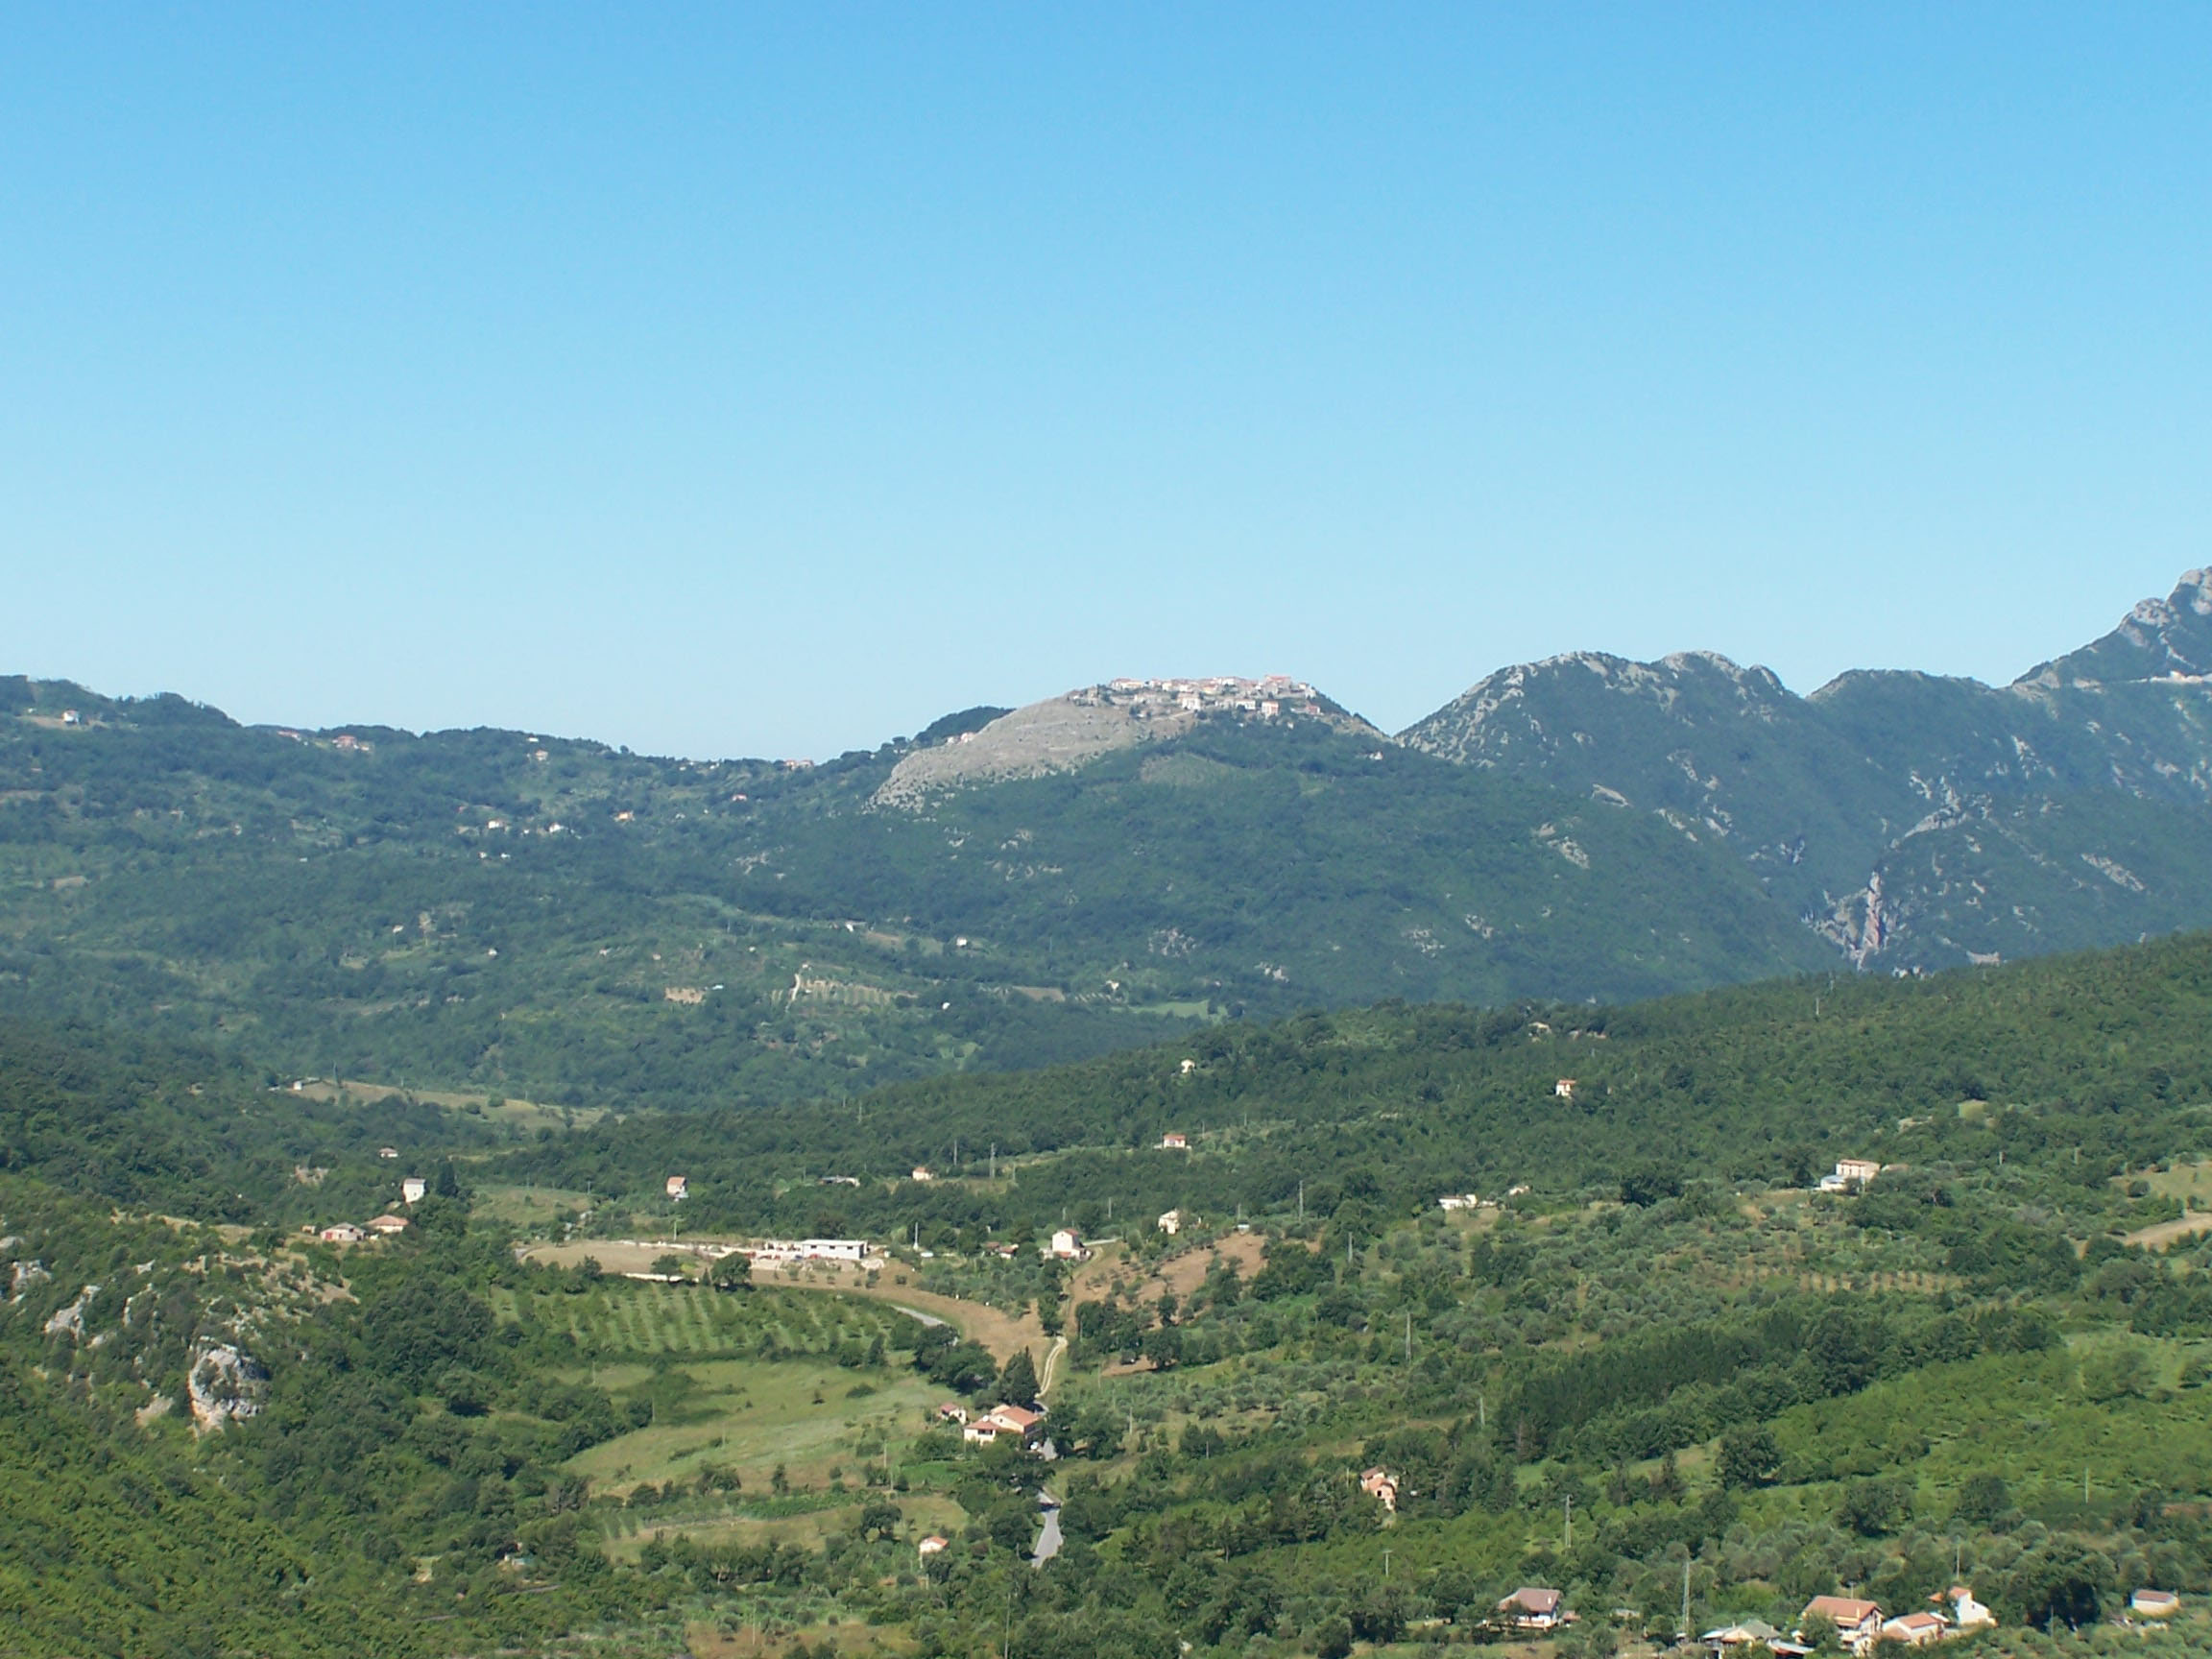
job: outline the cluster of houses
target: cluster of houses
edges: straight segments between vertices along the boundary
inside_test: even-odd
[[[322,1241],[329,1243],[358,1243],[372,1238],[395,1236],[405,1231],[410,1224],[406,1217],[387,1213],[362,1224],[340,1222],[321,1228],[318,1235]]]
[[[1929,1598],[1931,1608],[1891,1616],[1873,1600],[1839,1596],[1815,1596],[1801,1612],[1797,1629],[1787,1635],[1757,1618],[1735,1622],[1704,1633],[1700,1640],[1714,1659],[1725,1659],[1758,1646],[1777,1654],[1801,1655],[1815,1650],[1806,1639],[1806,1628],[1822,1620],[1834,1628],[1841,1645],[1854,1655],[1869,1655],[1879,1643],[1916,1648],[1970,1635],[1995,1626],[1995,1615],[1965,1585],[1954,1585],[1940,1595]],[[2146,1587],[2132,1594],[2128,1610],[2133,1619],[2158,1623],[2176,1616],[2181,1602],[2178,1594]]]
[[[959,1424],[965,1443],[986,1446],[997,1445],[1003,1437],[1016,1446],[1027,1446],[1040,1430],[1046,1412],[1002,1403],[974,1415],[957,1402],[947,1402],[939,1407],[936,1413],[940,1422]]]
[[[1255,679],[1234,676],[1150,679],[1119,678],[1101,685],[1070,694],[1070,701],[1087,706],[1127,707],[1141,717],[1166,712],[1231,713],[1273,719],[1286,712],[1319,715],[1322,710],[1310,685],[1279,674]]]
[[[755,1264],[778,1264],[809,1262],[862,1262],[870,1253],[867,1240],[839,1238],[806,1238],[798,1240],[766,1239],[743,1251]]]
[[[1444,1194],[1437,1199],[1438,1208],[1446,1212],[1468,1212],[1498,1209],[1500,1201],[1496,1199],[1485,1199],[1473,1192]],[[1527,1194],[1531,1190],[1527,1183],[1509,1186],[1504,1196],[1508,1200]]]
[[[338,1222],[317,1229],[310,1226],[302,1231],[313,1232],[325,1243],[359,1243],[371,1238],[396,1236],[406,1231],[410,1224],[408,1218],[396,1213],[386,1213],[365,1223]],[[407,1177],[401,1183],[403,1204],[410,1207],[421,1200],[429,1190],[426,1178]],[[390,1149],[382,1149],[380,1156],[397,1156]]]
[[[1801,1655],[1815,1650],[1806,1638],[1806,1628],[1822,1620],[1834,1628],[1844,1648],[1857,1655],[1867,1654],[1880,1643],[1921,1647],[1992,1627],[1997,1622],[1988,1607],[1977,1599],[1968,1586],[1955,1585],[1941,1595],[1930,1597],[1931,1609],[1888,1616],[1877,1602],[1862,1599],[1829,1595],[1815,1597],[1800,1613],[1797,1630],[1786,1634],[1757,1618],[1738,1621],[1702,1633],[1701,1642],[1714,1659],[1731,1659],[1732,1655],[1761,1647],[1777,1654]]]

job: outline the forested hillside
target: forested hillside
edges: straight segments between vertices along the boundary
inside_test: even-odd
[[[1494,674],[1393,741],[1309,687],[1299,701],[1094,686],[1019,710],[979,708],[830,763],[664,759],[541,733],[250,729],[178,697],[114,701],[67,684],[0,679],[0,1006],[221,1044],[273,1072],[482,1092],[579,1107],[747,1105],[851,1094],[897,1080],[1042,1065],[1140,1046],[1202,1023],[1375,1001],[1623,1000],[1834,966],[1909,973],[2118,942],[2212,922],[2212,710],[2201,640],[2212,595],[2200,572],[2104,638],[2002,689],[1906,673],[1848,673],[1808,698],[1709,654],[1639,664],[1586,652]]]
[[[504,1118],[274,1092],[210,1055],[80,1028],[0,1032],[8,1174],[0,1178],[0,1409],[11,1422],[0,1497],[0,1597],[20,1652],[739,1652],[1313,1657],[1503,1638],[1495,1603],[1519,1584],[1551,1585],[1581,1612],[1560,1653],[1652,1652],[1679,1628],[1757,1618],[1790,1630],[1812,1595],[1845,1591],[1907,1612],[1963,1579],[1998,1613],[1983,1652],[2101,1652],[2087,1632],[2144,1584],[2190,1594],[2173,1635],[2128,1634],[2129,1652],[2201,1651],[2195,1598],[2212,1585],[2212,1083],[2200,1040],[2212,996],[2212,938],[2197,937],[1911,981],[1817,975],[1628,1006],[1381,1007],[1238,1028],[1032,1074],[952,1077],[720,1121],[650,1115],[512,1136]],[[815,1227],[901,1241],[867,1273],[734,1272],[705,1241]],[[935,1408],[1043,1397],[1057,1462],[963,1443]],[[325,1244],[313,1228],[397,1205],[400,1173],[439,1172],[397,1237]],[[1062,1221],[1093,1238],[1088,1262],[1047,1261],[1031,1244]],[[1041,1487],[1057,1500],[1058,1552],[1034,1565]],[[1881,1171],[1830,1194],[1807,1189],[1844,1157]],[[691,1194],[672,1208],[663,1174],[680,1166]]]
[[[601,1127],[515,1154],[520,1165],[562,1186],[645,1194],[679,1167],[690,1177],[689,1215],[738,1227],[804,1228],[826,1210],[872,1232],[905,1228],[916,1218],[964,1228],[1072,1218],[1096,1231],[1112,1195],[1124,1218],[1184,1206],[1214,1216],[1281,1212],[1306,1183],[1310,1212],[1326,1214],[1351,1179],[1379,1216],[1423,1213],[1439,1194],[1529,1185],[1550,1202],[1615,1193],[1624,1181],[1807,1185],[1839,1157],[2047,1170],[2100,1204],[2109,1176],[2156,1160],[2212,1155],[2212,1059],[2200,1037],[2212,1018],[2212,934],[2191,934],[2125,950],[1902,980],[1822,974],[1612,1008],[1525,1004],[1495,1010],[1395,1004],[1193,1034],[1190,1041],[1041,1072],[902,1084],[842,1110],[796,1106],[707,1124],[672,1118]],[[921,1186],[899,1178],[917,1163],[972,1179]],[[821,1188],[812,1178],[832,1173],[864,1178],[857,1189]],[[1158,1146],[1170,1130],[1189,1138],[1188,1152]]]
[[[1141,1044],[1195,1022],[1377,998],[1629,997],[1814,965],[1823,951],[1731,858],[1686,842],[1661,825],[1409,754],[1322,721],[1209,717],[1067,774],[1013,779],[894,807],[875,798],[912,743],[813,767],[651,760],[592,745],[506,733],[294,734],[247,729],[177,699],[109,704],[68,686],[0,682],[30,709],[0,724],[0,1005],[220,1042],[276,1072],[479,1090],[569,1104],[726,1105],[841,1094],[902,1077],[1034,1065]]]

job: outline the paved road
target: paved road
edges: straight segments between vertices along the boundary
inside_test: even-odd
[[[1059,1552],[1064,1541],[1059,1521],[1059,1503],[1049,1493],[1040,1490],[1039,1501],[1044,1512],[1043,1529],[1033,1551],[1033,1566],[1040,1568]]]

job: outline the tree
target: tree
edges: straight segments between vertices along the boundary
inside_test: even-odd
[[[708,1271],[708,1282],[716,1289],[722,1291],[749,1291],[753,1286],[750,1258],[741,1253],[733,1252],[716,1259]]]
[[[1771,1432],[1761,1425],[1733,1431],[1721,1440],[1719,1458],[1719,1471],[1723,1486],[1731,1488],[1758,1487],[1771,1483],[1780,1472],[1782,1461],[1780,1449]]]
[[[1620,1188],[1623,1203],[1638,1208],[1649,1208],[1665,1199],[1679,1196],[1682,1190],[1682,1184],[1678,1173],[1652,1163],[1634,1169],[1622,1178]]]
[[[998,1391],[1001,1402],[1027,1407],[1034,1405],[1040,1391],[1038,1374],[1029,1351],[1024,1348],[1008,1359],[998,1379]]]
[[[902,1521],[902,1512],[899,1506],[888,1502],[875,1501],[864,1504],[854,1527],[855,1533],[864,1540],[874,1537],[887,1540],[896,1536],[897,1529]]]
[[[2056,1623],[2076,1627],[2094,1623],[2100,1614],[2104,1591],[2111,1579],[2111,1564],[2098,1553],[2071,1540],[2059,1538],[2023,1558],[2014,1571],[2005,1599],[2010,1612],[2021,1621],[2043,1630]]]
[[[2008,1488],[2003,1477],[1992,1472],[1983,1472],[1969,1478],[1960,1487],[1953,1511],[1956,1519],[1993,1527],[2012,1507]]]
[[[672,1252],[661,1254],[654,1262],[651,1268],[655,1274],[668,1278],[681,1278],[685,1276],[686,1263],[685,1259]]]
[[[1912,1489],[1910,1481],[1900,1477],[1880,1477],[1853,1481],[1846,1489],[1837,1516],[1838,1524],[1865,1537],[1879,1536],[1897,1530],[1911,1515]]]
[[[1171,1369],[1180,1362],[1183,1351],[1183,1333],[1179,1328],[1163,1326],[1149,1332],[1143,1336],[1142,1352],[1157,1370]]]

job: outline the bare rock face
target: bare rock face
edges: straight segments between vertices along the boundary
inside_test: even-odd
[[[196,1429],[202,1432],[217,1431],[234,1420],[256,1416],[264,1407],[267,1396],[267,1374],[260,1364],[233,1344],[212,1343],[201,1347],[188,1373],[187,1384]]]
[[[51,1335],[65,1334],[77,1338],[83,1337],[84,1314],[101,1288],[96,1285],[86,1285],[71,1304],[56,1311],[46,1322],[43,1328],[44,1334]]]
[[[2052,686],[2096,685],[2156,679],[2196,680],[2212,674],[2212,569],[2186,571],[2168,599],[2146,599],[2135,606],[2116,629],[2090,644],[2031,670],[2019,683]]]
[[[1072,770],[1105,755],[1187,729],[1191,717],[1178,709],[1154,714],[1131,705],[1096,700],[1078,691],[1016,709],[979,729],[904,757],[873,797],[877,805],[916,808],[933,795],[968,785]]]
[[[1202,718],[1262,722],[1316,719],[1363,737],[1381,737],[1374,728],[1319,694],[1309,684],[1279,675],[1257,679],[1218,676],[1196,679],[1120,680],[1079,689],[1014,710],[974,731],[955,734],[904,757],[872,799],[875,805],[918,809],[932,796],[970,785],[1074,770],[1111,753],[1184,733]]]
[[[11,1301],[20,1302],[32,1287],[52,1277],[41,1261],[35,1260],[18,1260],[11,1265],[9,1288]]]

